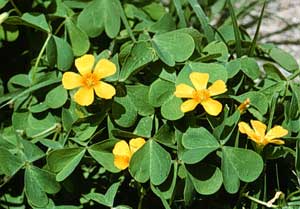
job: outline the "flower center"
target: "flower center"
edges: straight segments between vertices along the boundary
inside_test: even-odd
[[[208,100],[206,99],[210,98],[210,94],[208,90],[207,89],[204,89],[200,90],[195,90],[193,93],[193,99],[200,103],[203,101]]]
[[[99,82],[97,76],[95,74],[91,73],[88,73],[82,76],[82,80],[83,86],[88,88],[92,88]]]

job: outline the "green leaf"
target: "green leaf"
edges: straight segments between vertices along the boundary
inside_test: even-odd
[[[134,134],[144,137],[148,138],[151,137],[152,128],[153,120],[153,116],[149,116],[141,118],[136,127],[133,133]]]
[[[163,33],[174,30],[176,29],[176,25],[173,19],[173,18],[170,13],[166,13],[165,15],[161,17],[161,19],[149,27],[149,31],[156,33]]]
[[[193,39],[189,34],[178,31],[171,31],[173,32],[169,32],[161,34],[155,35],[152,39],[152,45],[160,59],[165,63],[170,66],[175,66],[175,62],[182,62],[186,60],[193,54],[195,46],[194,40]],[[182,45],[177,43],[185,43]]]
[[[250,91],[238,96],[231,96],[232,98],[241,103],[245,101],[248,97],[250,100],[250,109],[252,105],[253,106],[259,110],[261,114],[265,114],[267,112],[268,108],[268,102],[265,95],[259,92]]]
[[[55,109],[60,107],[64,105],[68,98],[67,90],[62,87],[64,86],[60,85],[54,88],[50,91],[49,91],[47,95],[46,94],[45,102],[50,108]]]
[[[155,107],[159,107],[167,101],[174,94],[175,90],[175,88],[174,83],[158,78],[158,79],[151,84],[149,92],[149,101],[151,105]]]
[[[45,153],[37,146],[31,142],[26,140],[20,139],[20,141],[22,144],[23,145],[22,150],[24,153],[26,157],[26,160],[30,162],[33,162],[45,156]]]
[[[258,65],[255,59],[254,58],[244,57],[242,58],[241,59],[241,70],[249,77],[253,80],[259,78],[261,73]]]
[[[117,124],[123,127],[131,127],[135,122],[137,118],[137,112],[136,108],[134,104],[131,100],[129,96],[130,95],[127,95],[123,97],[114,97],[114,102],[112,105],[112,116]]]
[[[103,11],[102,5],[102,1],[99,1],[95,0],[91,2],[82,10],[78,17],[77,23],[80,29],[82,29],[88,36],[93,38],[96,37],[102,33],[104,29],[104,21],[102,17],[102,9]]]
[[[36,14],[24,13],[21,18],[24,21],[32,27],[33,27],[39,30],[50,33],[51,32],[49,26],[47,22],[44,14]]]
[[[56,178],[57,181],[62,181],[68,177],[75,169],[80,162],[84,155],[86,150],[83,148],[67,148],[65,149],[55,150],[48,155],[47,160],[48,164],[50,168],[53,172],[57,173]]]
[[[150,104],[148,96],[149,88],[149,86],[141,85],[129,85],[125,88],[127,88],[127,93],[135,107],[139,115],[144,116],[148,116],[153,114],[154,113],[154,109]]]
[[[159,20],[166,12],[164,7],[163,5],[159,3],[154,2],[152,3],[147,5],[143,7],[143,10],[150,15],[151,18],[155,20]]]
[[[141,41],[133,46],[131,50],[129,55],[127,56],[123,65],[122,70],[120,73],[120,81],[124,81],[128,79],[131,75],[137,72],[142,69],[145,65],[149,63],[155,59],[155,55],[154,50],[149,42],[145,41]]]
[[[72,66],[74,57],[73,54],[72,49],[68,43],[64,40],[58,37],[54,36],[53,37],[53,41],[54,39],[56,49],[56,53],[57,57],[56,58],[57,68],[63,71],[69,70],[71,66]]]
[[[285,51],[276,47],[273,47],[270,52],[269,54],[272,59],[281,66],[285,69],[290,72],[294,72],[299,69],[299,66],[297,62],[292,55],[291,55]]]
[[[26,132],[27,136],[34,138],[35,137],[38,135],[48,134],[55,129],[57,125],[54,116],[51,115],[51,113],[48,113],[46,117],[42,118],[37,118],[35,117],[31,114],[29,114],[27,122]]]
[[[102,166],[109,171],[114,173],[119,172],[119,168],[118,170],[114,165],[114,157],[112,153],[112,150],[115,144],[118,140],[108,139],[109,140],[105,140],[92,145],[88,149],[89,154]]]
[[[174,95],[172,95],[169,99],[164,102],[161,107],[161,113],[163,117],[169,120],[177,120],[183,117],[184,115],[185,114],[181,111],[180,107],[182,103],[182,100]]]
[[[224,146],[222,149],[223,151],[222,158],[224,158],[221,162],[226,164],[224,165],[223,166],[223,175],[229,175],[233,173],[233,172],[228,172],[229,170],[234,171],[235,176],[236,174],[239,178],[239,179],[245,182],[251,182],[257,179],[261,173],[264,165],[261,156],[259,155],[255,152],[251,150],[248,150],[241,148]],[[223,178],[226,179],[230,178],[230,176],[227,176]]]
[[[136,152],[135,152],[130,161],[129,171],[134,178],[139,182],[143,183],[149,180],[155,185],[159,185],[165,181],[169,174],[171,167],[171,158],[170,154],[157,143],[153,140],[148,140],[146,144]]]
[[[76,26],[70,18],[67,18],[65,24],[68,31],[69,36],[73,52],[75,56],[80,56],[84,54],[89,50],[90,46],[89,38],[88,38],[87,34],[83,31],[77,26]]]
[[[166,124],[163,124],[153,137],[153,139],[163,144],[167,145],[171,145],[175,144],[176,140],[175,137],[174,128],[170,125],[168,123],[164,123]]]
[[[220,41],[214,41],[208,44],[208,45],[204,47],[202,52],[207,53],[208,53],[208,55],[217,54],[221,55],[216,59],[219,61],[226,62],[228,59],[229,55],[227,47],[225,43]]]
[[[31,205],[34,206],[42,208],[46,206],[48,204],[49,200],[46,194],[41,187],[38,182],[35,174],[33,170],[29,168],[25,169],[24,185],[25,189],[25,193],[28,200]]]
[[[79,27],[83,29],[90,37],[95,37],[101,34],[104,26],[106,34],[111,38],[114,38],[119,33],[120,27],[120,14],[118,5],[115,0],[95,0],[88,4],[88,6],[79,14],[78,21]]]
[[[190,177],[195,189],[199,194],[208,195],[214,194],[216,192],[221,188],[222,183],[223,179],[222,178],[222,174],[219,168],[212,165],[202,164],[198,164],[196,165],[186,166],[186,168],[188,172],[188,176]]]
[[[206,39],[207,37],[208,42],[212,42],[214,39],[214,33],[210,25],[209,24],[208,18],[204,12],[201,6],[197,0],[188,0],[189,4],[191,5],[199,20],[202,28],[203,28]]]
[[[185,163],[192,164],[196,163],[200,161],[205,158],[208,154],[214,151],[220,147],[220,145],[216,139],[214,137],[209,131],[202,127],[198,128],[190,128],[183,134],[182,141],[183,146],[187,149],[183,153],[182,159]]]
[[[191,72],[209,73],[209,82],[212,83],[216,81],[217,80],[223,80],[225,83],[227,80],[227,71],[225,67],[223,65],[214,63],[207,63],[193,62],[189,62],[189,63],[185,65],[183,69],[181,69],[180,73],[179,73],[176,81],[176,85],[178,85],[182,83],[184,83],[188,85],[193,86],[193,85],[190,80],[189,76]]]
[[[0,0],[0,9],[2,9],[8,2],[8,0]]]
[[[1,147],[0,148],[0,171],[4,173],[4,174],[8,176],[12,176],[18,172],[22,167],[24,163],[18,156],[14,155],[6,149]]]
[[[60,191],[60,185],[57,181],[56,183],[55,174],[50,172],[46,170],[41,169],[35,166],[32,166],[29,168],[26,169],[30,169],[32,175],[35,176],[35,179],[37,183],[37,187],[38,186],[44,191],[49,194],[54,194]]]
[[[117,192],[120,185],[120,182],[115,182],[117,183],[112,184],[106,192],[105,195],[98,193],[92,192],[84,196],[86,198],[94,201],[100,204],[104,205],[108,207],[113,207],[114,200]]]

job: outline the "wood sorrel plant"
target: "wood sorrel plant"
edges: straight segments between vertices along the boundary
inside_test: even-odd
[[[1,208],[116,208],[215,208],[219,209],[260,208],[264,207],[290,209],[299,207],[300,166],[299,161],[300,102],[299,65],[291,55],[272,44],[258,44],[257,39],[266,2],[261,5],[260,1],[247,1],[245,7],[257,4],[263,7],[258,23],[256,35],[251,38],[238,24],[234,1],[226,0],[198,1],[194,0],[146,1],[92,0],[88,1],[70,0],[24,1],[2,0],[0,4],[0,34],[2,63],[0,77],[0,116],[1,120],[0,139],[0,204]]]

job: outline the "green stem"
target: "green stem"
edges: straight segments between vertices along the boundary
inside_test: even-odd
[[[267,207],[270,208],[277,208],[280,206],[276,205],[272,205],[274,204],[270,205],[266,202],[260,200],[256,198],[249,195],[247,194],[249,193],[245,193],[242,195],[250,200],[262,205]]]
[[[118,2],[117,0],[118,4],[120,13],[121,19],[130,37],[135,44],[136,40],[134,36],[133,31],[131,29],[131,27],[130,27],[124,11],[122,6],[119,0]]]
[[[290,81],[294,79],[298,76],[299,76],[300,72],[300,69],[298,69],[298,70],[294,72],[291,76],[288,77],[288,81]]]
[[[9,0],[9,1],[14,8],[14,9],[19,16],[22,16],[22,12],[20,11],[16,5],[13,0]]]
[[[47,129],[31,137],[32,138],[36,138],[44,135],[53,131],[57,129],[59,125],[60,124],[56,123],[54,125]]]
[[[239,27],[237,21],[237,20],[233,6],[231,2],[231,0],[227,0],[227,3],[228,5],[231,18],[234,30],[235,39],[236,49],[237,57],[241,57],[242,56],[242,52],[241,37]]]
[[[251,45],[248,55],[249,57],[253,56],[255,48],[259,33],[260,28],[262,21],[265,8],[266,4],[267,1],[265,0],[263,6],[262,11],[261,9],[261,13],[260,15],[258,24],[256,30],[253,40],[251,44]]]
[[[37,71],[38,66],[42,56],[51,37],[53,36],[49,33],[46,40],[45,41],[42,47],[42,48],[39,53],[33,69],[32,78],[33,83],[34,83]]]
[[[66,19],[63,21],[62,21],[55,31],[54,34],[56,35],[64,25],[66,21]]]
[[[138,205],[138,209],[142,209],[142,205],[145,194],[145,191],[143,187],[141,185],[140,187],[141,189],[139,202]]]
[[[278,97],[278,93],[275,93],[272,99],[270,113],[268,124],[268,130],[270,130],[272,126],[272,123],[274,116],[275,111],[276,103]]]

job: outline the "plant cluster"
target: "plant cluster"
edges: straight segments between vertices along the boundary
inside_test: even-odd
[[[26,1],[0,0],[0,46],[2,61],[0,76],[0,208],[64,209],[91,208],[113,208],[120,209],[139,208],[215,208],[219,209],[246,208],[276,208],[293,209],[300,207],[300,142],[300,104],[299,65],[291,55],[272,44],[257,43],[260,26],[267,1],[243,1],[227,0],[174,0],[170,1],[106,0],[36,0]],[[257,23],[256,35],[252,38],[237,20],[254,5],[262,7]]]

